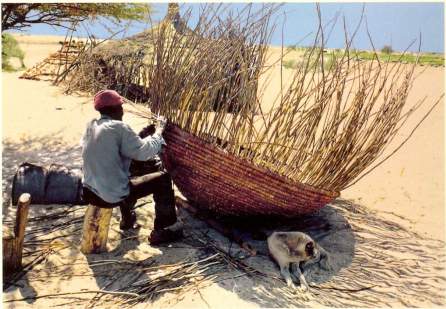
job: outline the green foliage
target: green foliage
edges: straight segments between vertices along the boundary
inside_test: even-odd
[[[385,54],[389,54],[393,53],[393,50],[391,46],[389,45],[385,45],[381,50],[381,52]]]
[[[417,60],[417,54],[407,53],[404,54],[395,52],[389,53],[379,53],[375,55],[375,53],[371,51],[363,51],[352,49],[350,51],[350,55],[353,59],[360,60],[374,60],[378,57],[379,61],[384,62],[392,62],[415,63]],[[436,66],[444,66],[444,54],[436,53],[424,53],[419,55],[418,62],[419,65]],[[334,68],[333,65],[336,63],[335,58],[339,58],[343,56],[344,51],[340,49],[336,49],[331,52],[324,55],[324,70],[328,71]],[[288,60],[283,60],[282,66],[288,69],[294,69],[298,68],[301,62],[295,59]],[[310,61],[311,65],[317,62],[314,55]]]
[[[333,53],[327,54],[324,57],[324,70],[326,71],[330,71],[334,69],[336,64],[336,56],[335,52],[331,52]]]
[[[306,50],[310,48],[310,47],[299,46],[295,45],[291,45],[287,47],[288,50],[295,51],[305,52]]]
[[[391,54],[378,54],[379,60],[383,62],[395,62],[412,63],[416,63],[418,55],[409,53],[401,54],[403,53],[393,53]],[[422,65],[435,66],[444,66],[444,54],[439,54],[427,53],[425,54],[420,54],[418,60],[418,64]],[[376,59],[375,53],[366,51],[362,51],[357,54],[359,60],[371,60]]]
[[[325,71],[329,71],[333,69],[334,69],[336,63],[335,58],[338,55],[334,52],[330,53],[324,54],[324,62],[323,66]],[[301,59],[300,61],[293,59],[285,60],[282,62],[282,66],[287,69],[296,69],[303,65],[305,60],[308,56],[309,55],[305,54]],[[318,67],[317,70],[321,70],[320,66],[321,60],[315,52],[310,58],[308,61],[309,66],[313,69],[316,65]],[[306,53],[310,51],[309,49],[306,49]]]
[[[2,70],[7,71],[15,71],[15,68],[10,64],[9,60],[12,58],[17,58],[20,60],[21,64],[21,68],[25,68],[24,61],[23,63],[24,57],[24,53],[20,48],[17,41],[15,39],[12,35],[8,34],[2,34]]]
[[[72,5],[60,4],[42,4],[40,10],[48,13],[61,11],[70,14],[71,16],[86,17],[93,19],[100,16],[116,20],[116,21],[125,20],[141,20],[147,18],[150,12],[150,7],[148,4],[130,3],[80,3]]]
[[[296,69],[298,66],[298,64],[296,60],[284,60],[282,64],[283,66],[284,67],[288,69]]]
[[[146,19],[151,12],[150,4],[140,3],[68,3],[20,3],[22,4],[10,3],[2,4],[2,31],[10,29],[19,29],[30,26],[33,24],[43,23],[55,26],[66,27],[63,23],[75,23],[87,20],[93,20],[99,17],[103,17],[112,21],[119,22],[122,20],[129,20],[133,21]]]
[[[303,46],[291,45],[286,48],[291,51],[301,52],[305,52],[313,48],[310,46]]]
[[[287,49],[289,51],[296,51],[297,50],[297,46],[295,45],[290,45],[292,46],[288,46]]]

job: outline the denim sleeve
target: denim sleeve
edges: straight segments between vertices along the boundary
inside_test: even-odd
[[[120,150],[122,155],[131,159],[141,161],[145,161],[150,159],[160,153],[162,145],[165,145],[164,139],[160,135],[156,134],[147,137],[142,140],[129,126],[124,124],[123,126],[123,130],[121,146]]]

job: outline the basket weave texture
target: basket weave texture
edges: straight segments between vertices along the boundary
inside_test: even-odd
[[[253,164],[226,152],[170,123],[166,127],[163,136],[167,145],[162,154],[163,163],[181,193],[189,200],[202,207],[223,215],[236,216],[242,216],[271,215],[285,217],[293,217],[314,212],[318,210],[338,196],[340,192],[333,192],[296,182]]]

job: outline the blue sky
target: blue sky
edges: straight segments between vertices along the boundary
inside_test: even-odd
[[[444,3],[415,3],[377,3],[365,3],[365,11],[367,22],[375,47],[379,49],[386,45],[391,45],[394,50],[401,51],[407,48],[411,42],[419,37],[420,31],[422,36],[422,43],[421,50],[427,52],[444,52]],[[317,29],[317,15],[315,3],[285,3],[276,14],[278,25],[271,41],[273,45],[281,45],[281,29],[284,21],[284,45],[309,45],[312,43],[311,35],[302,41],[309,33],[314,33]],[[321,3],[322,23],[326,23],[338,15],[338,21],[327,43],[328,48],[342,48],[344,44],[344,36],[341,17],[345,16],[348,30],[353,31],[359,21],[363,5],[362,3]],[[353,46],[358,49],[371,49],[366,30],[365,23],[363,23],[360,30],[355,39]],[[32,34],[55,34],[64,35],[66,30],[54,28],[44,25],[35,25],[25,32]],[[167,3],[153,3],[155,12],[152,16],[153,20],[159,20],[165,15],[167,8]],[[99,38],[107,38],[109,34],[103,25],[97,23],[90,26],[91,31]],[[191,22],[197,19],[200,4],[187,3],[181,6],[181,12],[192,5],[193,14]],[[130,35],[142,31],[147,25],[138,23],[132,25],[128,32],[119,36]],[[242,8],[243,4],[232,3],[231,7],[236,10]],[[410,50],[414,51],[419,47],[416,43]],[[255,4],[259,8],[262,4]],[[80,35],[85,34],[81,30]]]

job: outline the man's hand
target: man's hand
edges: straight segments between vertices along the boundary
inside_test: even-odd
[[[164,130],[165,127],[167,123],[167,119],[163,116],[159,116],[158,121],[158,126],[162,128]]]
[[[145,138],[145,137],[153,135],[156,131],[156,126],[153,124],[151,124],[142,129],[138,134],[140,138]]]
[[[161,136],[164,131],[165,127],[167,123],[166,117],[160,116],[158,118],[158,125],[157,125],[155,133],[157,133]]]

